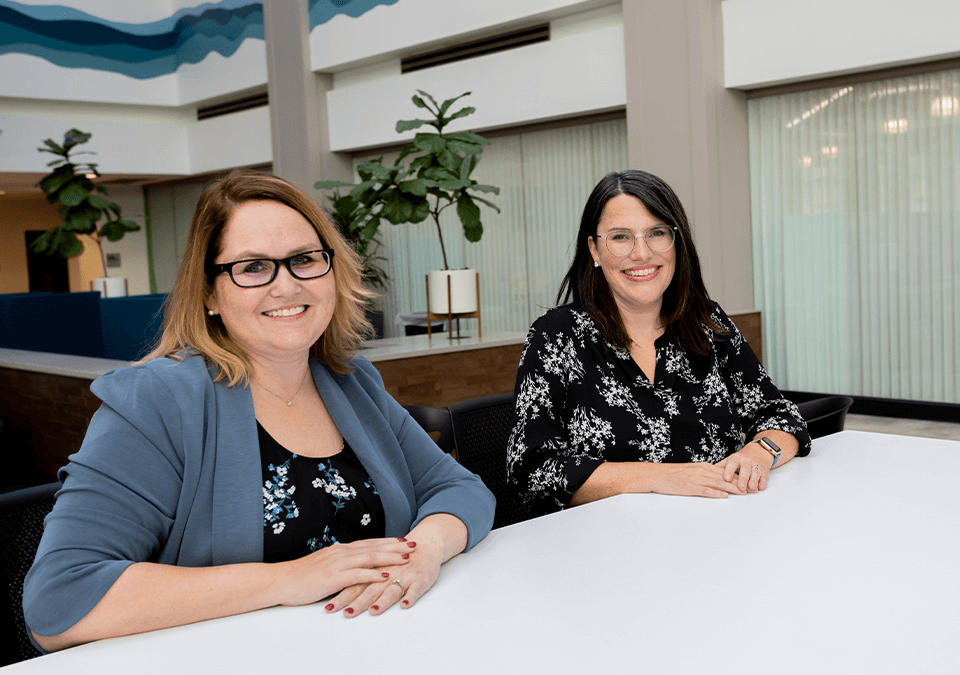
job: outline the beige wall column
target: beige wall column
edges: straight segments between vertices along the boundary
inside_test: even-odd
[[[747,106],[744,94],[723,88],[723,39],[720,0],[623,0],[626,78],[628,149],[630,166],[657,174],[666,180],[678,194],[691,221],[708,291],[728,312],[754,308],[750,217]]]
[[[350,179],[350,161],[330,152],[325,99],[326,92],[332,87],[332,76],[315,74],[311,71],[309,41],[309,20],[307,3],[284,0],[263,0],[264,28],[267,57],[273,163],[274,173],[294,183],[319,200],[320,195],[312,188],[315,181],[323,179]]]

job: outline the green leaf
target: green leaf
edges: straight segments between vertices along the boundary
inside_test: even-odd
[[[486,193],[500,194],[500,189],[497,187],[486,185],[476,184],[471,186],[467,189],[475,190]]]
[[[55,239],[56,233],[60,231],[58,227],[44,232],[34,240],[30,247],[34,252],[39,253],[53,254],[56,250],[58,245]]]
[[[432,154],[436,154],[445,149],[445,141],[441,135],[433,133],[419,133],[415,135],[414,144],[421,152]]]
[[[436,101],[431,95],[426,92],[422,90],[417,90],[417,92],[430,101],[433,105],[435,110],[438,106]],[[429,109],[431,108],[426,108]]]
[[[59,244],[57,251],[62,257],[67,258],[79,255],[83,250],[83,246],[79,239],[71,232],[62,232],[63,236]]]
[[[41,152],[51,152],[55,154],[62,155],[66,155],[64,148],[57,144],[51,139],[46,139],[42,142],[47,145],[47,148],[37,148]]]
[[[456,140],[451,140],[447,137],[447,148],[455,152],[465,155],[473,155],[481,153],[484,147],[478,144],[468,143]]]
[[[372,180],[367,180],[355,186],[353,190],[349,193],[349,197],[362,201],[364,197],[364,193],[374,187],[378,181]]]
[[[452,172],[440,166],[431,166],[424,170],[421,177],[425,179],[437,181],[452,180],[457,180],[458,177]]]
[[[99,236],[107,238],[110,241],[117,241],[121,240],[126,232],[135,231],[140,229],[138,225],[132,221],[125,221],[117,220],[105,223],[99,230]]]
[[[392,191],[380,211],[380,216],[386,219],[393,224],[398,225],[408,222],[413,210],[413,205],[408,201],[401,197],[399,191]]]
[[[422,197],[426,196],[426,186],[424,180],[420,179],[415,179],[413,180],[405,181],[398,183],[398,188],[402,191],[409,194]]]
[[[90,192],[82,187],[78,182],[69,182],[62,187],[57,193],[57,200],[66,206],[75,206],[80,204],[90,196]]]
[[[446,148],[445,148],[437,154],[437,160],[440,165],[446,168],[454,171],[458,169],[460,165],[460,161],[458,156],[451,152]]]
[[[438,181],[440,189],[456,192],[463,190],[470,183],[457,179],[452,179],[448,180]]]
[[[473,107],[466,107],[445,118],[445,123],[448,123],[454,120],[473,114],[477,110]]]
[[[439,111],[439,115],[442,117],[447,111],[453,103],[462,98],[471,94],[473,92],[466,92],[456,97],[445,100],[440,107]]]
[[[320,190],[328,190],[343,187],[353,187],[354,183],[331,180],[327,181],[316,181],[313,188]]]
[[[396,124],[395,129],[397,133],[403,133],[410,130],[418,128],[429,123],[428,121],[419,119],[414,119],[412,120],[399,120]]]
[[[74,178],[72,170],[64,171],[64,167],[60,167],[45,177],[36,185],[50,197],[65,184]]]
[[[471,242],[478,242],[482,236],[482,226],[480,218],[480,209],[469,195],[463,194],[457,201],[457,213],[463,226],[465,238]]]
[[[445,137],[448,141],[453,140],[474,144],[483,145],[488,145],[492,142],[487,139],[472,132],[467,131],[463,132],[454,132],[446,134]]]
[[[429,108],[422,98],[418,96],[414,95],[412,98],[413,103],[418,107],[430,110]]]
[[[482,203],[499,213],[502,211],[496,205],[489,201],[480,197],[473,195],[472,197],[474,200]]]
[[[378,232],[381,220],[379,216],[372,216],[367,222],[363,228],[359,231],[359,237],[363,242],[368,242],[374,239]]]
[[[461,180],[468,181],[467,185],[473,184],[474,181],[469,181],[470,174],[476,166],[477,160],[476,155],[471,155],[464,156],[459,166],[459,176]]]
[[[76,232],[83,234],[90,234],[96,231],[96,223],[101,217],[101,211],[86,204],[82,204],[75,207],[69,207],[64,219],[63,229]]]
[[[111,210],[116,214],[119,210],[119,206],[98,195],[90,194],[87,202],[92,206],[101,210],[102,211]]]
[[[425,198],[424,201],[416,205],[413,210],[409,219],[409,222],[414,223],[419,223],[424,221],[430,214],[430,204]]]

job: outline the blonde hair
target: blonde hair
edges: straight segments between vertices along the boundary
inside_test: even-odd
[[[355,355],[362,338],[370,333],[371,328],[365,317],[364,301],[372,293],[363,288],[361,260],[337,229],[308,195],[284,179],[247,169],[233,171],[205,188],[200,197],[193,217],[183,258],[172,290],[167,299],[164,312],[164,329],[155,347],[140,363],[159,357],[182,359],[187,352],[195,352],[221,369],[214,381],[226,378],[229,386],[244,382],[252,376],[252,363],[242,348],[227,332],[219,316],[208,316],[205,303],[213,291],[213,280],[208,278],[207,270],[221,252],[223,236],[227,223],[237,207],[250,201],[275,201],[296,210],[315,228],[324,247],[333,249],[332,271],[334,275],[336,297],[334,310],[329,325],[311,349],[311,355],[334,372],[343,375],[353,370],[347,361]]]

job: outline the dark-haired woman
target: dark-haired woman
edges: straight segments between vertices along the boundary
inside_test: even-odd
[[[810,450],[810,438],[796,406],[784,399],[730,319],[707,295],[685,211],[670,186],[653,174],[633,170],[606,175],[591,193],[582,215],[574,260],[559,289],[557,307],[546,312],[530,327],[515,386],[517,423],[510,440],[508,464],[509,479],[533,516],[623,493],[656,493],[720,498],[765,490],[771,470]]]
[[[480,480],[443,452],[386,391],[375,367],[355,354],[365,327],[360,259],[307,194],[281,178],[239,170],[210,185],[200,197],[177,278],[166,308],[161,343],[142,363],[101,376],[91,388],[104,403],[91,421],[81,449],[59,473],[63,484],[24,586],[24,615],[37,643],[49,651],[104,638],[187,624],[276,605],[304,605],[328,598],[326,612],[381,614],[394,604],[408,609],[437,581],[441,563],[482,540],[491,527],[496,502]]]

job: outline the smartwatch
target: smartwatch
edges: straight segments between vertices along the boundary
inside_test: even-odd
[[[761,438],[750,441],[750,443],[757,443],[771,454],[774,459],[771,469],[776,466],[782,450],[768,437],[761,437]]]

